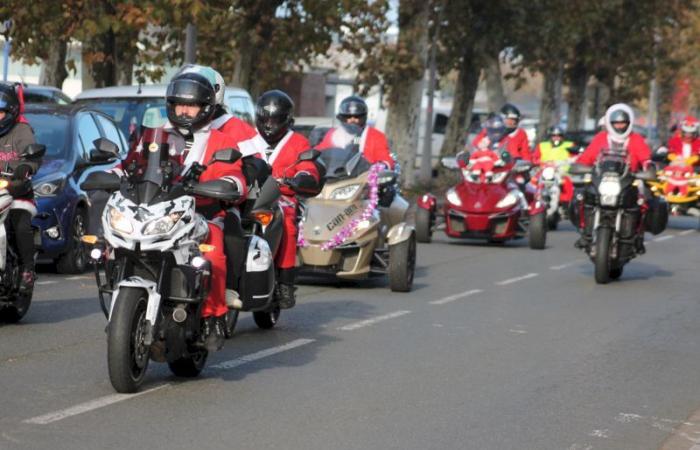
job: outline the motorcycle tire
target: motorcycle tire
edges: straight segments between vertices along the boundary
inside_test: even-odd
[[[168,365],[172,373],[176,376],[190,378],[196,377],[200,374],[204,367],[209,353],[205,350],[201,350],[198,352],[190,355],[190,356],[178,359],[172,362],[169,362]]]
[[[227,313],[225,317],[225,323],[224,334],[226,339],[233,337],[235,328],[239,317],[240,311],[236,310],[230,309]]]
[[[146,323],[147,294],[143,289],[130,287],[121,288],[112,312],[111,320],[108,326],[108,343],[107,347],[108,357],[108,368],[110,380],[116,391],[120,393],[131,393],[136,392],[144,380],[149,361],[149,347],[145,346],[144,337]]]
[[[13,303],[0,310],[0,322],[11,323],[18,323],[27,313],[31,303],[32,297],[32,292],[27,294],[18,294],[16,299]]]
[[[616,280],[620,278],[622,276],[623,272],[623,267],[621,266],[610,270],[610,277],[612,280]]]
[[[270,329],[274,327],[278,321],[280,314],[280,307],[275,305],[271,310],[254,312],[253,317],[254,321],[259,328],[264,329]]]
[[[418,242],[423,243],[430,243],[432,238],[432,212],[426,209],[418,207],[416,213],[416,217],[415,221],[416,225],[416,238]]]
[[[409,292],[412,288],[414,277],[416,257],[416,237],[414,233],[407,240],[393,245],[389,247],[389,283],[391,291],[396,292]]]
[[[596,244],[596,252],[594,260],[595,271],[595,281],[599,284],[607,284],[611,279],[611,275],[610,246],[612,238],[612,229],[610,228],[605,227],[597,229]]]
[[[537,214],[530,217],[529,230],[529,245],[531,249],[536,249],[540,250],[545,248],[546,245],[547,221],[546,215],[544,212]]]

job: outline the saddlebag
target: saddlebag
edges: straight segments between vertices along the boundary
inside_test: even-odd
[[[271,305],[275,279],[275,270],[273,256],[266,241],[258,236],[253,235],[248,237],[247,244],[247,251],[239,288],[239,293],[243,306],[243,311],[258,311],[267,309]]]
[[[655,235],[659,234],[665,230],[667,225],[669,212],[668,204],[664,198],[653,196],[649,201],[649,207],[645,219],[645,229]]]

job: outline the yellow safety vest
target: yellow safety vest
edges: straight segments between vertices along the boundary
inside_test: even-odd
[[[567,149],[573,146],[573,142],[569,141],[562,141],[558,146],[554,147],[551,141],[543,141],[539,143],[540,151],[540,159],[542,162],[551,161],[566,161],[571,157]]]

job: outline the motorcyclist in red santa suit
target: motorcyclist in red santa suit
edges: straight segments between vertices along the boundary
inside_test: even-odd
[[[505,139],[507,139],[506,148],[510,154],[513,160],[521,159],[526,161],[530,161],[531,157],[527,135],[523,129],[518,127],[521,116],[519,109],[510,103],[506,103],[500,111],[506,126],[506,135]],[[476,149],[487,148],[490,143],[487,138],[487,131],[485,127],[472,141],[472,146]]]
[[[311,195],[317,194],[319,174],[316,164],[312,161],[298,161],[299,154],[311,148],[308,141],[303,135],[291,130],[293,123],[294,103],[287,94],[279,90],[272,90],[262,94],[256,104],[256,122],[257,134],[251,139],[239,143],[239,149],[244,156],[256,155],[264,160],[271,166],[272,176],[278,179],[290,179],[296,187],[297,192],[306,191]],[[298,230],[297,215],[298,202],[295,193],[289,186],[281,185],[282,196],[280,202],[284,216],[284,230],[279,250],[274,260],[278,271],[277,297],[281,308],[292,308],[295,304],[295,268]]]
[[[700,130],[700,122],[694,116],[686,116],[680,125],[680,132],[671,137],[668,142],[668,154],[674,154],[678,157],[685,159],[695,155],[700,155],[700,139],[697,134]],[[697,162],[695,166],[699,165]]]
[[[390,153],[388,142],[384,134],[376,128],[367,125],[368,108],[366,103],[361,97],[353,95],[342,100],[336,117],[341,123],[341,127],[334,128],[328,131],[322,141],[316,148],[323,149],[338,147],[343,148],[354,140],[355,136],[347,131],[343,126],[352,125],[360,128],[361,132],[359,145],[360,151],[368,162],[373,163],[382,162],[390,169],[394,169],[394,160]]]
[[[188,72],[176,75],[169,84],[166,93],[166,109],[168,121],[163,127],[145,130],[138,145],[129,154],[117,172],[136,167],[147,157],[146,153],[155,144],[168,144],[171,159],[182,167],[181,174],[185,173],[196,163],[208,166],[199,177],[199,181],[226,180],[245,200],[247,189],[240,160],[233,163],[216,162],[208,164],[217,150],[235,147],[235,142],[230,136],[212,128],[211,122],[216,105],[215,90],[207,78],[197,73]],[[224,319],[229,307],[235,306],[228,298],[238,299],[226,290],[226,257],[224,251],[223,212],[219,202],[211,199],[196,197],[196,210],[208,220],[209,235],[206,242],[214,248],[203,256],[211,263],[212,274],[210,290],[202,308],[203,330],[202,343],[211,351],[222,348],[224,339]]]

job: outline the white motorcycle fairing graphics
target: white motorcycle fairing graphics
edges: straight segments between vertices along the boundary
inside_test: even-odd
[[[7,233],[4,225],[11,209],[11,206],[13,202],[13,198],[5,188],[0,191],[0,271],[3,273],[6,267],[7,255]]]

